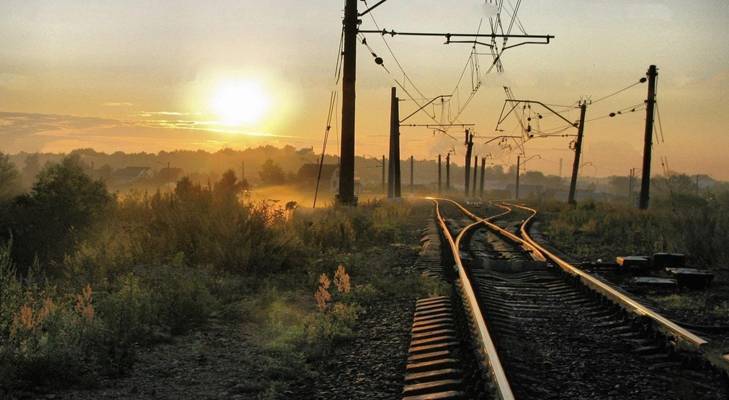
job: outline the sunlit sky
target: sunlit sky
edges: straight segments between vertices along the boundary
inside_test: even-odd
[[[263,144],[321,147],[340,36],[343,0],[281,0],[275,3],[249,0],[204,2],[184,0],[139,1],[3,0],[0,11],[0,152],[65,151],[82,146],[108,152],[235,148]],[[527,33],[556,35],[552,44],[524,46],[508,50],[503,57],[504,72],[487,74],[479,91],[459,121],[474,124],[478,135],[492,136],[504,98],[503,86],[510,86],[517,97],[537,99],[551,104],[572,105],[583,96],[596,100],[643,78],[650,63],[659,66],[658,102],[665,141],[655,145],[653,172],[661,173],[660,159],[666,156],[671,170],[729,179],[729,161],[724,153],[729,148],[727,95],[729,79],[729,5],[726,0],[677,1],[579,0],[524,0],[519,15]],[[403,80],[403,75],[379,35],[368,35],[368,42],[390,72],[376,65],[364,45],[358,45],[357,154],[376,156],[385,154],[389,122],[389,91],[394,79]],[[627,174],[630,168],[640,168],[645,111],[587,122],[583,157],[586,175]],[[468,58],[471,46],[464,44],[443,45],[443,38],[388,37],[388,43],[416,87],[427,97],[451,92]],[[482,0],[390,0],[372,12],[379,26],[401,31],[474,32],[485,13]],[[454,147],[457,161],[463,156],[463,144],[424,128],[402,128],[402,157],[432,158]],[[562,158],[566,175],[572,158],[568,137],[528,141],[526,155],[541,154],[526,167],[556,174]],[[644,101],[647,87],[643,84],[588,107],[588,120]],[[517,153],[477,142],[475,153],[492,153],[494,163],[513,164]],[[472,87],[469,71],[459,93],[462,102]],[[555,118],[544,119],[543,129],[562,126]],[[517,121],[510,118],[502,128],[516,133]],[[402,102],[402,114],[415,110],[413,101]],[[338,150],[336,130],[328,147],[330,153]],[[480,57],[482,72],[490,65],[490,56]],[[373,20],[364,17],[363,29],[374,29]],[[412,119],[415,123],[430,122],[424,114]],[[570,121],[578,117],[574,109],[567,114]],[[450,132],[461,139],[460,128]],[[450,107],[457,108],[458,98],[454,98]]]

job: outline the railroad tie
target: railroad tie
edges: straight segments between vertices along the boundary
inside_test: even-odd
[[[455,351],[460,344],[456,334],[450,298],[445,296],[421,299],[417,301],[415,310],[403,392],[403,400],[448,399],[455,399],[464,398],[462,377],[463,373],[458,367],[461,362]]]

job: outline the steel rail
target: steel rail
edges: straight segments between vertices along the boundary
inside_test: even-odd
[[[485,219],[477,218],[475,222],[460,230],[455,240],[453,238],[440,211],[439,201],[449,201],[455,204],[463,211],[467,211],[457,203],[447,199],[427,198],[434,202],[437,219],[444,236],[448,242],[452,253],[464,295],[467,308],[471,313],[477,336],[481,346],[480,350],[484,359],[485,366],[491,374],[499,398],[503,400],[515,400],[514,395],[490,334],[471,283],[463,265],[460,255],[460,243],[465,234],[474,227],[497,217],[507,214],[512,210],[506,211],[502,213]],[[468,218],[474,218],[473,213],[467,212]]]
[[[677,339],[682,341],[694,348],[700,348],[708,342],[705,339],[691,332],[628,296],[620,292],[610,285],[598,279],[584,271],[570,264],[546,249],[535,241],[531,237],[528,233],[528,227],[539,211],[528,207],[516,204],[504,203],[506,206],[515,207],[528,212],[533,213],[522,224],[520,229],[521,235],[525,241],[545,255],[563,270],[571,275],[576,276],[586,285],[607,297],[629,311],[639,315],[647,317],[657,324],[660,329]]]
[[[546,258],[539,249],[521,238],[497,225],[490,222],[493,219],[508,214],[512,210],[507,206],[496,203],[492,203],[496,206],[506,210],[504,213],[489,218],[483,219],[472,213],[457,202],[446,198],[435,198],[435,200],[439,200],[449,202],[457,207],[470,218],[478,223],[481,223],[485,225],[489,228],[505,236],[512,241],[522,246],[523,249],[536,261],[546,261]]]

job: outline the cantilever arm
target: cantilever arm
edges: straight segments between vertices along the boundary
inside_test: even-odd
[[[403,119],[398,122],[401,124],[407,120],[411,117],[419,112],[426,107],[434,102],[438,99],[440,98],[444,98],[453,97],[450,95],[439,95],[428,102]]]

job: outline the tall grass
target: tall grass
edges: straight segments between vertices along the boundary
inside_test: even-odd
[[[660,251],[666,251],[686,253],[698,264],[710,267],[726,266],[729,261],[729,248],[724,244],[729,227],[729,193],[717,193],[704,197],[678,194],[654,200],[649,210],[644,211],[622,204],[584,202],[575,207],[550,205],[545,230],[554,243],[564,247],[576,256],[584,258],[599,256],[604,257],[629,254],[647,254]]]

